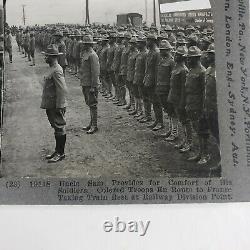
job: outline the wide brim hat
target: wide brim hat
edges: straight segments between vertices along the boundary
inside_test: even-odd
[[[184,56],[188,58],[193,57],[201,57],[202,55],[202,51],[196,46],[192,46],[188,49],[188,53],[185,55]]]
[[[146,37],[141,37],[140,35],[137,39],[137,43],[146,43]]]
[[[152,40],[157,41],[157,36],[154,34],[150,34],[147,36],[147,40]]]
[[[170,41],[164,40],[162,40],[159,47],[160,50],[172,50],[173,48],[169,42]]]
[[[129,40],[132,38],[132,34],[128,32],[127,31],[124,35],[125,40],[126,39],[130,39]]]
[[[182,55],[183,56],[187,55],[188,51],[188,48],[185,46],[180,46],[173,52],[176,54]]]
[[[94,41],[92,36],[90,35],[85,35],[84,37],[83,35],[82,43],[85,44],[96,44],[96,42]]]
[[[166,31],[173,31],[173,29],[170,25],[166,25],[164,29]]]
[[[214,44],[210,44],[206,52],[207,53],[215,53],[215,45]]]
[[[179,40],[178,38],[176,42],[179,44],[188,44],[188,42],[183,38],[179,38]]]
[[[137,41],[136,37],[132,37],[129,41],[129,43],[134,44],[138,43],[137,42]]]
[[[49,56],[58,56],[64,54],[60,52],[59,53],[57,46],[56,47],[53,43],[52,45],[49,45],[46,50],[47,51],[40,52],[43,54]]]
[[[64,36],[62,31],[58,31],[53,35],[59,37],[63,37]]]

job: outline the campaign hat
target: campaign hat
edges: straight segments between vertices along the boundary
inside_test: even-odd
[[[83,44],[95,44],[97,43],[93,40],[93,36],[89,35],[84,35],[82,41]]]
[[[176,53],[184,56],[188,54],[188,48],[185,46],[179,46],[174,52]]]
[[[43,51],[42,54],[49,56],[56,56],[64,54],[58,51],[58,47],[54,44],[52,44],[48,46],[46,50],[47,51]]]
[[[201,57],[202,55],[202,53],[200,49],[196,46],[192,46],[188,49],[188,53],[184,56],[187,57]]]
[[[160,50],[169,50],[173,49],[173,48],[169,42],[170,41],[164,40],[162,40],[159,47]]]
[[[206,52],[209,53],[215,53],[215,44],[213,43],[211,44],[210,44]]]

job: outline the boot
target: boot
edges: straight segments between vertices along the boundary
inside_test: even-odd
[[[144,105],[145,117],[139,120],[141,121],[138,122],[142,123],[146,123],[152,121],[151,114],[151,103],[147,101],[144,100],[143,104],[144,102]]]
[[[57,144],[57,151],[52,158],[48,160],[48,163],[55,163],[64,159],[65,157],[64,151],[66,140],[66,135],[59,135],[61,136],[56,136]]]
[[[92,125],[93,116],[93,112],[91,108],[90,109],[90,121],[88,126],[84,126],[83,129],[85,131],[91,130],[90,129]]]
[[[172,118],[172,126],[171,135],[169,137],[165,139],[166,141],[171,142],[175,141],[178,137],[178,122],[177,118]]]
[[[190,156],[187,160],[188,161],[197,161],[197,162],[201,159],[203,143],[202,140],[202,139],[199,135],[199,151],[196,153]]]
[[[169,121],[168,128],[167,128],[165,133],[161,134],[161,137],[166,138],[167,138],[171,135],[172,131],[172,118],[169,118]]]
[[[91,107],[92,119],[92,125],[90,129],[85,133],[89,134],[93,134],[97,132],[98,131],[97,122],[97,107]]]
[[[46,155],[45,159],[49,160],[50,159],[51,159],[56,155],[59,150],[58,147],[59,149],[59,143],[58,138],[55,134],[55,140],[56,144],[54,152],[52,154]]]
[[[185,132],[186,142],[184,146],[180,149],[180,153],[185,153],[191,150],[192,144],[192,127],[190,122],[188,120],[185,126]]]
[[[162,123],[158,123],[152,130],[154,131],[158,131],[164,128],[164,125]]]
[[[201,158],[198,162],[199,165],[206,165],[210,159],[211,157],[209,153],[208,155],[208,138],[204,137],[206,138],[202,138],[202,147]]]
[[[148,125],[147,128],[153,129],[158,123],[159,122],[155,121],[154,122]]]

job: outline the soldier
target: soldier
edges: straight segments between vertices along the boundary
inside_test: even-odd
[[[129,94],[129,97],[130,109],[126,109],[129,113],[129,115],[133,115],[137,114],[138,108],[138,106],[135,107],[135,97],[134,99],[135,92],[133,88],[133,85],[135,70],[136,59],[138,52],[136,45],[137,45],[137,41],[135,37],[134,37],[129,41],[130,47],[130,52],[128,57],[127,66],[127,77],[126,86],[128,90]]]
[[[159,99],[155,92],[156,88],[156,81],[157,67],[159,60],[160,54],[156,44],[157,43],[157,39],[156,35],[150,33],[147,37],[147,46],[149,50],[146,61],[146,67],[144,81],[145,91],[147,101],[149,101],[150,105],[149,103],[147,114],[151,113],[151,106],[153,103],[153,108],[155,116],[155,121],[147,127],[153,129],[159,125],[160,124],[161,124],[163,128],[163,121],[160,116],[161,116],[161,107]],[[147,122],[151,120],[151,115],[146,119],[140,120],[141,124]]]
[[[10,30],[7,30],[6,34],[7,32],[7,34],[5,38],[5,48],[9,55],[9,60],[11,64],[12,62],[12,37],[10,33]]]
[[[139,52],[136,58],[135,68],[135,72],[133,84],[135,97],[136,105],[138,111],[136,115],[134,116],[138,118],[138,120],[139,120],[150,117],[150,112],[148,115],[148,105],[150,105],[145,98],[143,81],[145,76],[146,62],[147,55],[148,51],[146,47],[146,39],[142,36],[137,39],[137,47],[139,51]],[[143,116],[142,104],[142,99],[143,101],[145,114],[143,118],[142,114]]]
[[[30,46],[29,44],[30,55],[32,59],[32,64],[29,66],[35,66],[35,45],[36,47],[35,42],[35,37],[33,31],[30,35]]]
[[[30,43],[30,33],[28,28],[25,33],[24,42],[25,56],[23,57],[28,57],[28,61],[31,61],[30,54],[30,47],[29,49]]]
[[[220,142],[219,133],[218,116],[217,101],[216,80],[215,58],[215,51],[214,44],[211,44],[208,49],[207,52],[207,60],[209,64],[209,66],[207,70],[206,71],[206,75],[205,96],[205,113],[207,118],[208,124],[209,129],[212,135],[216,140],[216,143],[218,147],[218,151],[220,152]],[[203,156],[202,156],[200,161],[198,162],[201,164],[206,164],[210,157],[207,151],[207,138],[204,138],[203,146],[204,148]],[[219,162],[218,167],[220,167],[220,163]]]
[[[192,130],[191,125],[189,120],[187,120],[185,108],[185,87],[186,77],[188,73],[188,69],[185,64],[185,56],[188,52],[187,47],[185,46],[181,46],[176,49],[175,55],[175,63],[174,67],[172,71],[170,83],[170,89],[168,97],[168,102],[172,104],[174,108],[178,118],[184,129],[184,138],[180,142],[180,143],[175,145],[175,148],[179,149],[181,153],[189,152],[192,141]]]
[[[158,108],[157,113],[158,119],[157,117],[158,123],[153,129],[155,131],[159,130],[163,128],[163,114],[162,107],[166,113],[167,112],[169,119],[169,128],[163,136],[168,141],[172,141],[176,139],[178,135],[178,124],[176,115],[172,104],[168,102],[168,98],[170,87],[170,82],[172,71],[174,67],[174,61],[171,52],[172,48],[173,48],[167,40],[162,40],[160,47],[160,60],[158,61],[157,70],[156,94],[159,100],[161,107]]]
[[[202,54],[200,49],[195,46],[191,46],[188,51],[187,58],[187,63],[189,70],[186,80],[185,86],[186,100],[186,107],[185,107],[187,114],[187,118],[191,121],[193,129],[194,129],[198,137],[199,143],[198,148],[199,146],[198,152],[195,152],[195,148],[193,146],[193,153],[188,159],[188,161],[195,161],[199,162],[204,154],[204,143],[208,135],[207,124],[204,120],[203,113],[204,102],[205,80],[205,68],[201,64],[200,59]]]
[[[63,70],[64,75],[65,77],[65,73],[67,65],[68,65],[66,57],[66,46],[63,40],[64,35],[62,34],[64,33],[57,31],[54,35],[55,39],[55,43],[58,48],[58,51],[61,53],[58,58],[58,62],[62,68]]]
[[[114,58],[115,51],[117,47],[116,40],[116,35],[115,33],[111,33],[109,36],[109,47],[107,51],[107,66],[106,64],[107,70],[108,79],[107,81],[108,87],[111,93],[110,99],[115,102],[118,100],[117,86],[115,76],[115,74],[112,68],[112,66]],[[112,86],[114,86],[115,92],[115,96],[112,98]]]
[[[78,37],[77,39],[78,32],[76,30],[74,34],[72,37],[73,39],[71,49],[71,51],[72,65],[73,69],[72,74],[75,75],[77,75],[77,48],[78,40],[77,42]]]
[[[79,31],[76,37],[77,41],[76,48],[76,63],[77,73],[80,67],[81,59],[82,44],[82,40],[83,34]],[[79,78],[77,75],[76,76]]]
[[[18,47],[18,52],[22,51],[21,50],[20,38],[21,34],[20,30],[18,30],[16,34],[16,40]]]
[[[73,39],[74,39],[73,34],[69,34],[68,36],[67,49],[67,59],[69,66],[69,71],[71,74],[73,67],[72,57],[72,53]]]
[[[46,158],[49,163],[54,163],[62,160],[66,157],[64,151],[66,140],[66,135],[65,126],[66,124],[65,115],[67,103],[66,98],[67,92],[67,88],[62,69],[58,63],[58,59],[57,59],[60,54],[56,46],[51,44],[44,53],[46,62],[50,67],[48,74],[44,79],[45,83],[44,83],[42,99],[41,108],[46,109],[46,113],[49,121],[54,131],[56,143],[55,151],[51,155],[47,155]]]
[[[87,131],[87,134],[93,134],[98,131],[97,122],[97,115],[98,93],[98,89],[100,70],[99,58],[93,49],[93,45],[95,44],[91,35],[86,35],[83,39],[83,55],[82,53],[80,72],[79,72],[82,89],[86,104],[90,107],[90,115],[91,119],[89,125],[83,128],[83,129]]]
[[[108,40],[109,42],[109,40],[105,35],[102,39],[102,49],[100,53],[100,74],[102,86],[103,94],[104,97],[107,98],[107,99],[112,97],[112,94],[110,86],[108,83],[109,78],[108,80],[107,62],[107,55],[109,48]]]
[[[123,41],[124,47],[122,51],[120,68],[120,72],[121,80],[119,83],[120,84],[119,89],[121,96],[121,100],[118,106],[122,106],[126,105],[126,94],[127,76],[127,68],[128,58],[130,51],[129,42],[132,37],[130,33],[125,33]],[[131,103],[128,103],[126,107],[123,109],[130,109],[131,105]]]
[[[113,71],[115,75],[115,90],[117,101],[114,101],[114,104],[118,104],[116,105],[122,104],[122,100],[119,85],[120,87],[120,82],[122,81],[121,77],[119,74],[122,53],[124,46],[122,43],[124,36],[122,33],[119,33],[117,36],[117,41],[116,39],[117,45],[114,52],[114,57],[113,62],[111,68]]]
[[[24,46],[23,48],[24,42],[24,36],[23,31],[24,30],[20,29],[20,34],[19,38],[20,46],[21,52],[20,50],[21,54],[24,54]]]

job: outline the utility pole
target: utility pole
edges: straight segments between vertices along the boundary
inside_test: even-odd
[[[25,8],[26,5],[22,5],[22,18],[24,26],[25,26],[26,22]]]
[[[146,25],[148,22],[148,2],[149,1],[145,0],[145,19]]]
[[[91,24],[90,23],[89,10],[89,0],[86,0],[86,14],[85,25]]]
[[[155,27],[156,25],[156,7],[155,0],[153,0],[153,11],[154,11],[153,16],[153,20]]]

